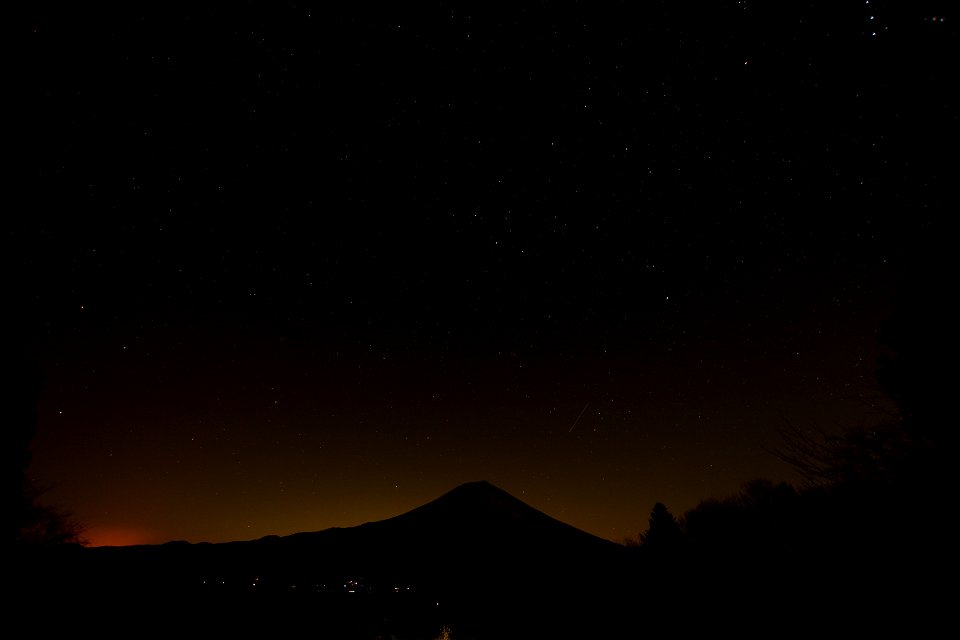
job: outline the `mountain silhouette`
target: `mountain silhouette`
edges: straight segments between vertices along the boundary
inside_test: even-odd
[[[333,529],[269,539],[272,543],[282,545],[322,547],[326,545],[338,545],[344,550],[352,545],[360,545],[368,553],[373,548],[401,553],[416,548],[428,555],[437,555],[457,549],[471,548],[471,555],[488,555],[492,552],[521,551],[529,557],[541,555],[548,549],[559,548],[588,553],[609,553],[621,546],[583,531],[549,516],[486,481],[462,484],[431,502],[395,517],[346,529]]]
[[[502,582],[504,575],[532,574],[542,576],[561,573],[569,575],[609,565],[621,558],[625,547],[579,529],[543,513],[487,481],[464,483],[434,500],[395,517],[351,527],[267,537],[248,541],[216,543],[171,542],[166,544],[78,549],[73,553],[105,584],[122,583],[132,588],[162,585],[164,589],[181,590],[215,582],[224,585],[285,585],[314,585],[337,584],[347,577],[357,577],[382,588],[395,584],[442,584],[445,589]]]
[[[278,619],[305,621],[321,616],[338,637],[349,637],[357,624],[364,629],[357,637],[375,637],[369,624],[392,624],[395,637],[405,637],[396,630],[404,626],[409,632],[406,637],[435,637],[441,621],[455,620],[475,637],[507,637],[504,629],[516,619],[543,620],[548,610],[552,621],[563,621],[562,611],[591,610],[602,586],[627,563],[628,550],[623,546],[593,535],[543,513],[486,481],[464,483],[430,502],[394,517],[357,526],[234,542],[194,544],[180,541],[157,545],[65,549],[46,557],[44,567],[33,562],[25,574],[37,599],[46,602],[76,602],[79,594],[88,605],[77,609],[84,615],[103,602],[122,603],[127,616],[173,621],[183,619],[186,610],[222,633],[224,621],[234,615],[240,602],[247,617],[256,610],[264,632]]]
[[[261,540],[251,544],[253,553],[267,563],[277,562],[270,568],[281,574],[288,573],[295,562],[302,572],[307,562],[320,572],[375,576],[420,583],[442,583],[445,588],[502,581],[503,576],[523,573],[550,574],[558,567],[557,557],[564,557],[564,571],[581,570],[611,561],[624,550],[621,546],[583,531],[549,516],[485,481],[462,484],[431,502],[395,517],[350,528],[334,529]]]
[[[452,533],[462,539],[480,536],[488,542],[507,537],[516,541],[521,539],[556,540],[567,544],[595,546],[609,548],[614,544],[549,516],[525,503],[503,490],[486,481],[479,481],[462,484],[433,501],[399,516],[366,526],[402,529],[430,537],[442,532]]]

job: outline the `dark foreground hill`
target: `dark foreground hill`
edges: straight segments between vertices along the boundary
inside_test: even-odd
[[[311,626],[325,637],[362,637],[433,638],[446,626],[456,638],[517,637],[554,628],[573,632],[601,602],[612,603],[623,590],[617,585],[630,560],[630,550],[552,518],[485,481],[461,485],[431,502],[394,518],[353,527],[262,538],[245,542],[188,544],[184,542],[126,547],[67,548],[33,559],[23,577],[23,595],[58,610],[72,609],[84,620],[100,610],[99,624],[124,620],[137,630],[146,621],[155,626],[208,626],[211,632],[277,633],[281,628]]]
[[[918,555],[894,544],[861,550],[843,541],[869,540],[870,530],[852,538],[837,526],[849,508],[834,509],[832,519],[799,511],[785,521],[794,533],[785,537],[758,525],[746,530],[723,520],[706,543],[681,548],[627,547],[596,537],[546,515],[487,482],[465,483],[431,502],[394,518],[353,527],[219,544],[174,543],[128,547],[20,549],[13,565],[7,599],[13,620],[47,636],[88,632],[101,637],[290,637],[425,640],[447,636],[455,640],[638,637],[663,634],[789,637],[813,634],[903,632],[916,636],[948,610],[927,577],[939,571],[939,555]]]

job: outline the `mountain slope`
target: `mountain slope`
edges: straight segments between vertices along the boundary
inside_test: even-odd
[[[185,543],[84,549],[80,555],[96,574],[127,583],[175,584],[175,588],[212,581],[249,585],[252,579],[281,584],[327,584],[353,575],[385,584],[397,582],[446,585],[487,584],[501,581],[506,574],[544,577],[598,572],[622,560],[625,548],[548,516],[486,481],[465,483],[430,502],[398,516],[353,527],[330,529],[240,542],[191,544]]]
[[[561,566],[567,572],[614,561],[625,550],[621,546],[588,533],[548,516],[486,481],[461,485],[431,502],[395,517],[350,528],[296,534],[271,541],[276,560],[288,556],[302,563],[309,560],[317,570],[324,568],[355,574],[389,574],[414,579],[443,580],[445,584],[496,580],[508,573],[527,572],[552,573]]]
[[[486,481],[463,484],[434,500],[403,514],[385,520],[368,523],[342,531],[341,535],[388,544],[390,540],[402,539],[406,542],[442,546],[448,541],[458,545],[469,543],[482,547],[510,544],[526,545],[535,542],[548,546],[573,545],[586,548],[611,549],[619,546],[546,515]],[[330,535],[329,531],[302,533],[284,537],[280,541],[294,543],[319,542]]]
[[[336,638],[373,638],[388,628],[395,637],[434,638],[440,626],[453,620],[462,636],[507,638],[516,620],[525,620],[530,631],[542,632],[546,622],[568,631],[574,622],[595,627],[599,611],[607,611],[605,618],[622,609],[623,591],[614,586],[631,572],[630,553],[625,547],[592,535],[549,516],[487,482],[471,482],[458,487],[432,501],[398,516],[349,528],[337,528],[240,542],[191,544],[182,542],[132,547],[77,548],[46,556],[46,563],[27,562],[21,575],[26,587],[19,593],[30,601],[71,605],[79,615],[92,616],[105,602],[123,609],[125,619],[161,621],[175,628],[201,620],[221,635],[226,624],[237,633],[248,634],[253,620],[266,634],[275,634],[278,624],[298,629],[319,623]]]

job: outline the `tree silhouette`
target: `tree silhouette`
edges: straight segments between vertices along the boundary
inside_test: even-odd
[[[897,406],[894,414],[876,424],[849,428],[835,435],[801,430],[790,426],[782,432],[784,445],[773,453],[796,468],[809,485],[848,490],[897,490],[903,493],[914,492],[925,496],[937,491],[945,498],[955,435],[951,418],[952,378],[948,373],[957,363],[953,337],[954,314],[948,307],[946,277],[951,271],[946,263],[953,249],[938,243],[950,240],[931,240],[932,232],[914,240],[914,246],[904,253],[902,275],[892,309],[879,330],[876,378],[882,391]]]
[[[949,270],[940,261],[953,252],[941,255],[934,249],[911,261],[899,289],[894,308],[882,326],[879,337],[882,348],[878,363],[877,379],[882,389],[896,404],[905,428],[916,438],[936,442],[944,442],[953,435],[948,418],[952,396],[949,377],[944,372],[957,363],[953,337],[954,315],[947,306],[944,293],[950,287],[944,280]]]
[[[674,550],[683,542],[684,535],[679,523],[663,503],[658,502],[652,508],[648,523],[648,528],[645,532],[640,534],[640,543],[643,548],[667,551]]]
[[[73,519],[72,514],[58,507],[42,504],[40,500],[50,487],[37,487],[29,478],[28,471],[32,459],[30,446],[36,432],[40,394],[42,389],[42,376],[39,369],[22,349],[7,349],[3,357],[2,388],[6,396],[3,435],[7,442],[6,450],[8,457],[5,465],[7,500],[8,508],[13,517],[8,520],[7,541],[14,544],[86,544],[82,537],[83,527]]]
[[[897,482],[911,465],[910,460],[917,446],[900,421],[886,421],[880,424],[864,427],[850,428],[839,434],[809,433],[791,426],[780,432],[784,444],[772,452],[796,469],[810,487],[869,486],[882,486]]]
[[[782,550],[792,545],[801,529],[800,502],[801,494],[792,486],[784,482],[776,484],[766,478],[758,478],[744,483],[738,493],[725,498],[704,500],[683,515],[681,524],[691,544],[703,547],[738,549],[740,553],[761,554]]]
[[[3,403],[4,415],[3,436],[6,442],[5,485],[7,509],[13,517],[8,519],[6,538],[9,542],[20,540],[20,531],[30,522],[33,497],[27,473],[31,459],[30,445],[34,437],[37,420],[37,408],[41,386],[39,372],[26,357],[21,349],[8,348],[3,356],[2,387],[6,399]]]

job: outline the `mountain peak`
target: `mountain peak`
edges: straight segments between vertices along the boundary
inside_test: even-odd
[[[539,512],[506,491],[485,480],[462,483],[431,502],[415,509],[410,513],[418,512],[441,511],[448,517],[454,514],[469,515],[476,517],[489,517],[493,512],[502,515],[511,514],[515,517],[528,517]]]
[[[463,483],[453,490],[470,487],[478,488],[491,489],[489,488],[500,490],[494,485],[486,480],[477,480]]]
[[[479,480],[462,483],[449,491],[445,495],[457,494],[470,495],[499,494],[504,494],[509,495],[507,492],[486,480]]]
[[[556,539],[571,543],[575,540],[588,544],[615,545],[610,541],[602,539],[549,516],[486,480],[464,482],[432,501],[403,514],[382,522],[412,528],[428,536],[440,531],[445,535],[455,533],[461,539],[475,538],[477,544],[501,538],[537,540]]]

